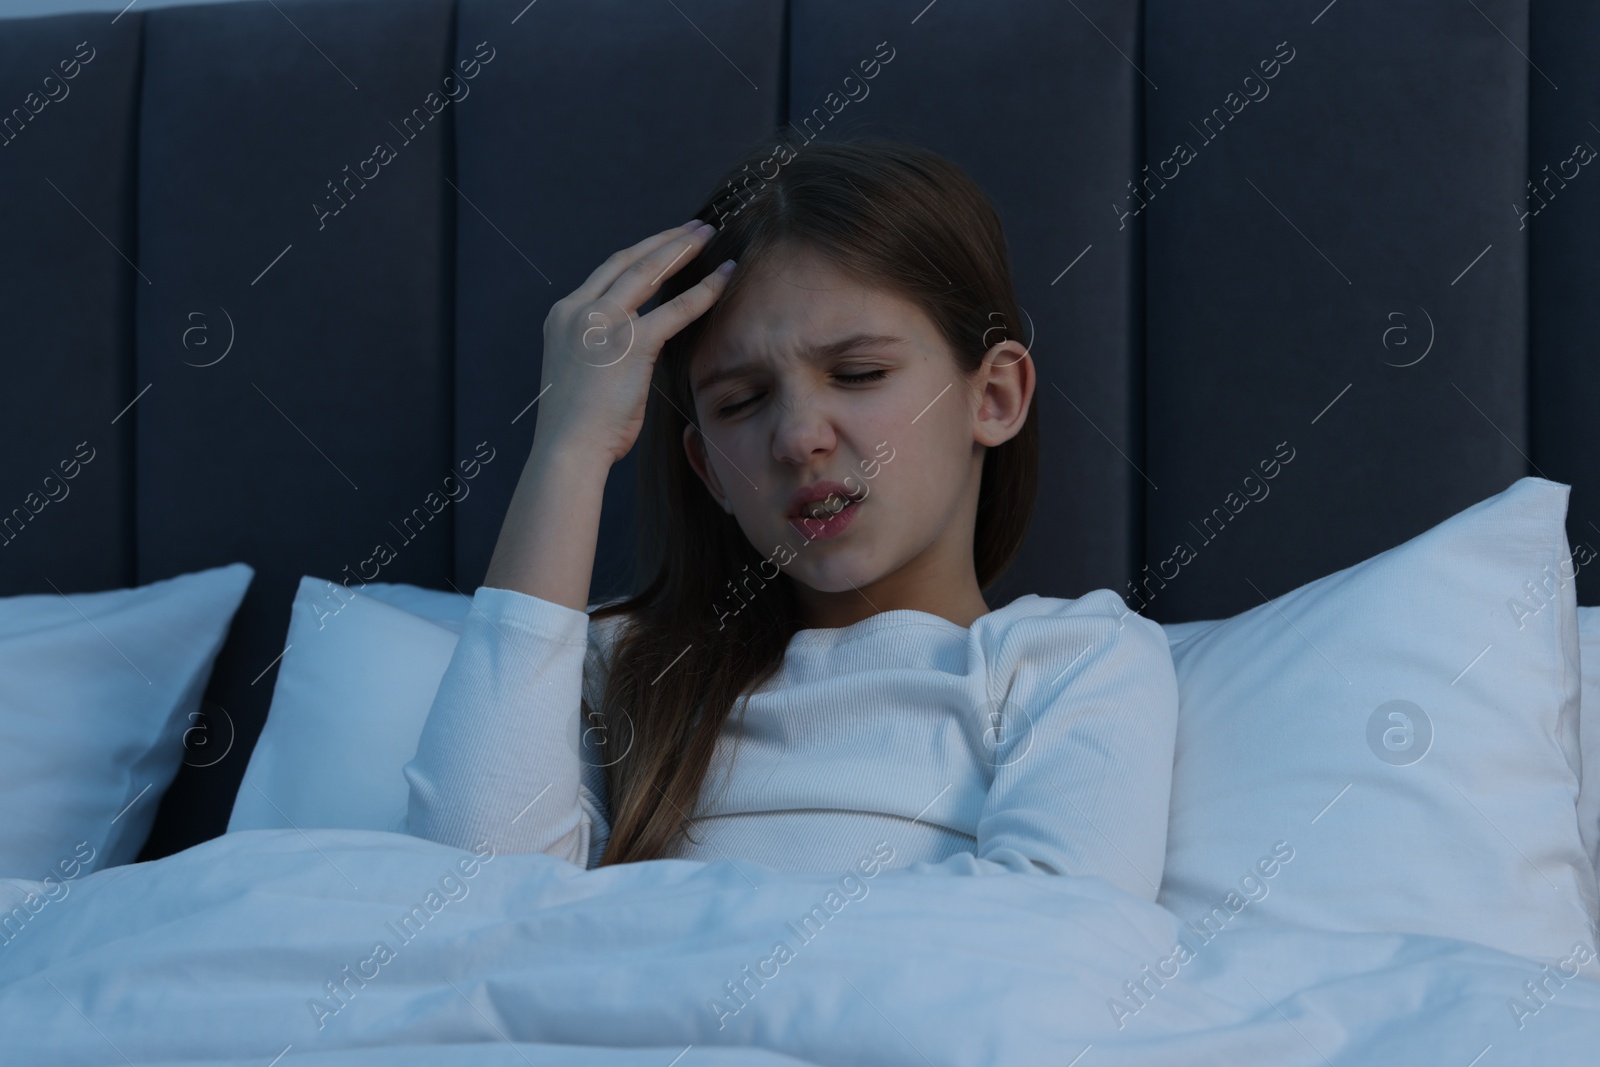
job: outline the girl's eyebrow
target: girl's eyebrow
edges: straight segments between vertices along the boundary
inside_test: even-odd
[[[803,354],[809,361],[820,361],[843,355],[854,350],[867,347],[884,347],[909,344],[907,340],[898,336],[857,332],[831,342],[810,347]],[[760,369],[761,363],[745,362],[731,366],[711,371],[700,378],[694,385],[694,392],[699,393],[714,385],[726,380],[737,378]]]

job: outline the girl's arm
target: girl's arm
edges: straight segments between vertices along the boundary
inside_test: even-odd
[[[610,654],[590,632],[596,626],[584,611],[597,544],[604,485],[612,464],[627,454],[641,429],[654,364],[664,342],[710,306],[725,288],[728,272],[718,272],[642,317],[635,311],[703,247],[712,231],[685,226],[664,231],[610,256],[577,289],[554,304],[545,320],[539,415],[533,445],[510,502],[491,561],[420,736],[416,755],[403,769],[409,786],[408,827],[410,833],[466,848],[486,840],[503,851],[545,852],[587,867],[605,838],[604,773],[588,743],[598,732],[579,719],[585,680],[598,684],[601,673],[590,653]]]
[[[536,429],[533,444],[507,510],[483,585],[517,591],[580,612],[585,612],[598,541],[604,489],[613,461],[580,440],[559,440]]]
[[[1066,603],[1055,613],[1020,619],[1001,635],[989,663],[997,678],[1011,678],[1010,693],[996,703],[1006,725],[999,747],[988,750],[995,774],[977,826],[977,856],[1016,870],[1075,875],[1095,875],[1148,901],[1156,898],[1163,873],[1178,710],[1178,685],[1168,643],[1160,624],[1130,611],[1114,592],[1104,588]]]
[[[596,760],[581,750],[580,704],[590,647],[588,615],[584,609],[598,536],[603,488],[611,464],[580,448],[564,448],[539,430],[506,515],[484,585],[479,588],[419,739],[417,754],[402,770],[410,787],[407,829],[413,834],[468,849],[484,839],[503,852],[545,852],[587,868],[592,844],[605,837],[603,787],[583,779]]]
[[[592,867],[607,839],[606,788],[593,733],[580,721],[580,698],[587,693],[593,707],[606,672],[603,663],[611,619],[592,622],[586,613],[534,596],[486,585],[477,589],[458,644],[441,682],[412,760],[402,770],[410,788],[408,832],[465,849],[487,840],[498,852],[544,852],[582,867]]]

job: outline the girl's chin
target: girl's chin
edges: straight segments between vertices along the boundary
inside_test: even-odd
[[[861,559],[845,565],[843,560],[831,561],[831,565],[821,566],[804,564],[801,557],[784,570],[790,578],[821,594],[852,594],[870,586],[883,576]]]

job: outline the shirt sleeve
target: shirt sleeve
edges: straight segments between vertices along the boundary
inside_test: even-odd
[[[416,754],[402,769],[409,786],[407,829],[411,834],[467,849],[485,840],[501,852],[543,852],[585,867],[593,867],[608,837],[605,778],[593,725],[582,722],[583,697],[596,709],[616,617],[592,621],[587,613],[513,590],[479,586],[419,738]]]
[[[1179,700],[1176,675],[1166,635],[1158,623],[1130,611],[1114,592],[1104,588],[1060,604],[1053,612],[1018,619],[1002,634],[992,635],[991,708],[985,709],[986,759],[993,764],[993,777],[977,826],[977,857],[1018,871],[1097,876],[1135,895],[1154,902],[1163,875]]]

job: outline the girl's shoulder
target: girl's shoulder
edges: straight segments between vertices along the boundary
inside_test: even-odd
[[[1026,703],[1050,704],[1067,694],[1082,692],[1084,686],[1104,688],[1108,692],[1139,695],[1133,700],[1149,714],[1158,714],[1175,723],[1178,688],[1170,647],[1162,625],[1130,609],[1120,596],[1110,589],[1098,589],[1073,599],[1029,595],[1007,606],[1016,610],[1005,626],[996,631],[988,664],[992,672],[1014,680],[1016,698]]]
[[[1160,629],[1158,624],[1132,610],[1119,595],[1109,588],[1099,588],[1075,598],[1065,598],[1032,594],[1024,594],[990,615],[1000,623],[1007,624],[1026,619],[1048,618],[1062,619],[1101,618],[1115,621],[1121,628],[1130,622]]]
[[[1072,599],[1026,593],[980,620],[993,635],[996,646],[1048,645],[1071,633],[1095,635],[1097,644],[1145,646],[1165,652],[1167,645],[1165,632],[1159,623],[1132,610],[1118,594],[1109,588],[1099,588]]]

